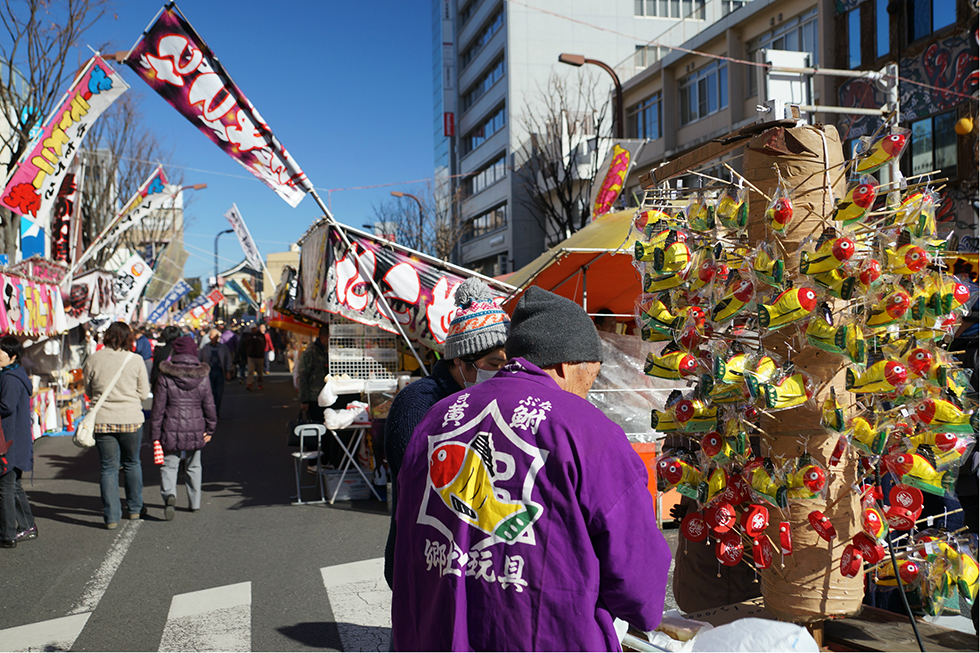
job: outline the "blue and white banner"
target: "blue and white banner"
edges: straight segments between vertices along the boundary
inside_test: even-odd
[[[258,309],[259,305],[245,289],[233,279],[226,279],[224,285],[237,293],[241,300],[252,308]]]
[[[176,282],[159,302],[149,316],[148,321],[152,323],[159,322],[165,315],[168,309],[183,297],[191,291],[191,287],[185,280],[181,279]]]

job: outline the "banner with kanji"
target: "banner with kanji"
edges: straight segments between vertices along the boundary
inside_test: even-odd
[[[61,291],[58,286],[10,274],[0,274],[0,332],[7,334],[34,336],[49,336],[68,331],[68,326]]]
[[[191,291],[192,287],[183,279],[179,279],[167,292],[161,300],[156,305],[146,320],[151,323],[158,323],[166,314],[167,310],[183,297]]]
[[[223,295],[219,288],[214,288],[207,294],[201,294],[196,298],[177,316],[176,321],[179,321],[187,317],[198,320],[203,316],[223,299]]]
[[[124,92],[129,88],[112,68],[97,55],[88,62],[74,81],[58,107],[45,123],[42,132],[28,146],[0,196],[3,205],[15,213],[29,217],[42,229],[47,232],[63,180],[77,153],[84,135],[97,118]]]
[[[161,96],[227,154],[273,190],[293,208],[304,198],[305,175],[283,147],[273,146],[271,130],[220,64],[215,56],[179,10],[173,3],[167,5],[130,51],[125,62]]]
[[[134,253],[118,271],[113,282],[113,290],[117,305],[115,311],[115,317],[127,322],[131,321],[143,290],[153,274],[153,270],[146,263],[142,257]]]
[[[454,297],[456,287],[465,278],[435,264],[382,244],[386,241],[378,241],[347,232],[354,249],[345,253],[344,244],[336,228],[323,224],[307,235],[302,244],[300,266],[300,289],[294,304],[299,311],[332,313],[360,323],[378,327],[392,333],[398,333],[394,322],[390,319],[367,279],[374,279],[409,339],[441,352],[456,307]]]
[[[626,178],[645,142],[636,139],[617,142],[609,152],[598,170],[590,191],[592,219],[611,212],[623,189]]]
[[[115,314],[116,301],[113,288],[114,277],[111,273],[101,270],[93,270],[74,277],[68,290],[65,305],[69,330],[102,316],[111,316]]]
[[[236,204],[234,202],[232,206],[223,216],[228,220],[238,239],[249,264],[255,270],[261,272],[264,268],[262,261],[261,255],[253,240],[241,214]]]
[[[227,279],[224,284],[226,288],[233,290],[239,297],[242,301],[253,309],[258,309],[259,305],[256,299],[241,286],[238,282],[233,279]]]

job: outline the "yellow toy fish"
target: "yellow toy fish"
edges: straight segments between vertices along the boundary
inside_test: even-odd
[[[903,290],[899,289],[885,296],[875,305],[871,308],[865,323],[867,327],[874,329],[888,326],[901,320],[907,313],[911,304],[911,296]]]
[[[821,424],[824,428],[837,432],[842,432],[845,426],[844,417],[844,412],[837,399],[835,388],[831,386],[830,394],[825,399],[822,407]]]
[[[446,505],[463,521],[489,534],[508,542],[514,542],[527,530],[541,512],[541,507],[533,504],[525,504],[520,501],[500,499],[493,483],[492,443],[489,434],[480,433],[468,444],[452,442],[437,446],[432,453],[429,463],[429,476],[434,488]]]
[[[675,488],[683,495],[693,499],[698,499],[698,487],[701,481],[701,473],[699,469],[677,456],[667,456],[660,459],[657,464],[657,472],[658,490],[662,492]]]
[[[805,318],[813,312],[817,304],[817,294],[813,289],[806,287],[790,288],[784,291],[777,297],[772,305],[758,304],[758,315],[759,325],[770,330],[774,330],[786,325]]]
[[[863,416],[856,416],[850,420],[848,430],[846,434],[852,445],[864,453],[871,455],[880,455],[884,450],[887,440],[887,433],[878,429],[877,424],[873,426],[867,418]]]
[[[836,237],[825,241],[812,255],[807,251],[802,252],[800,262],[800,272],[809,275],[823,274],[836,269],[852,258],[855,252],[855,244],[853,240],[847,237]]]
[[[714,209],[701,194],[692,197],[686,211],[689,225],[692,230],[700,232],[707,231],[713,229],[715,225],[714,214]]]
[[[678,379],[696,374],[697,366],[697,359],[692,355],[684,351],[673,351],[662,356],[658,356],[652,352],[648,353],[644,369],[645,374],[653,377],[667,379]]]
[[[936,232],[935,205],[935,196],[931,191],[911,190],[904,196],[892,219],[889,223],[889,227],[897,225],[906,227],[917,238],[929,238],[935,236]]]
[[[866,361],[866,340],[864,332],[860,325],[852,324],[845,330],[838,330],[838,344],[843,350],[851,361],[859,365],[864,365]]]
[[[763,386],[771,381],[775,376],[779,368],[772,357],[765,355],[760,358],[756,364],[754,369],[744,371],[744,376],[746,384],[753,399],[757,399],[764,394]]]
[[[716,496],[725,490],[728,484],[728,476],[725,470],[721,467],[716,467],[711,471],[706,480],[703,477],[699,485],[699,495],[698,499],[701,503],[706,504],[710,503]]]
[[[690,290],[696,292],[712,282],[724,283],[729,274],[729,269],[727,265],[708,256],[696,268],[696,274],[690,285]]]
[[[970,290],[966,285],[951,277],[946,277],[936,285],[935,291],[929,295],[926,305],[926,312],[935,316],[939,316],[948,314],[964,305],[970,298]]]
[[[899,482],[916,487],[922,491],[941,496],[948,491],[952,491],[953,480],[947,472],[938,472],[922,455],[905,452],[888,454],[882,456],[882,461]]]
[[[748,356],[743,353],[738,353],[727,359],[716,355],[713,361],[713,369],[714,379],[723,384],[741,384],[744,380],[745,367],[748,362]]]
[[[783,196],[777,196],[766,210],[765,217],[768,222],[770,227],[774,232],[783,233],[786,229],[793,216],[794,208],[790,198]]]
[[[977,433],[977,417],[976,412],[970,413],[965,412],[949,401],[940,399],[926,399],[916,406],[914,416],[926,429],[954,433]]]
[[[828,304],[822,303],[817,313],[808,321],[805,333],[808,343],[822,350],[839,355],[843,350],[839,343],[846,339],[846,333],[839,335],[839,329],[847,329],[846,324],[839,328],[834,325],[831,311]]]
[[[866,175],[850,186],[844,198],[838,200],[832,219],[847,225],[860,221],[865,216],[877,197],[878,185],[874,177]]]
[[[797,373],[785,378],[777,384],[767,384],[763,385],[766,405],[769,409],[780,410],[797,406],[806,402],[812,395],[812,388],[802,373]]]
[[[857,375],[851,367],[847,369],[845,375],[845,389],[855,394],[870,393],[887,393],[894,392],[903,387],[907,379],[908,373],[904,364],[898,361],[885,359],[877,362],[862,373]]]
[[[730,229],[742,229],[747,225],[748,219],[748,203],[745,199],[745,195],[744,191],[738,191],[731,189],[725,191],[719,199],[715,212],[716,217],[723,227]]]
[[[782,259],[775,258],[770,250],[768,245],[764,243],[756,253],[753,259],[753,270],[758,278],[763,282],[770,286],[777,287],[781,285],[784,274],[784,263]]]
[[[789,499],[815,499],[826,485],[826,474],[822,468],[814,464],[808,464],[798,470],[787,475],[786,484]]]
[[[926,251],[919,247],[910,243],[902,246],[896,250],[886,248],[885,250],[887,261],[885,268],[885,273],[904,275],[912,275],[920,272],[930,263],[930,259]]]
[[[833,296],[843,299],[848,300],[852,297],[857,278],[853,276],[846,276],[839,270],[833,270],[813,277],[814,281],[829,292]]]
[[[765,500],[777,507],[784,508],[788,507],[788,488],[778,477],[771,460],[767,458],[761,459],[757,458],[748,464],[743,471],[743,476],[753,490]]]
[[[712,310],[712,321],[721,324],[736,317],[749,303],[754,295],[754,286],[751,281],[736,278],[728,285],[726,294]]]
[[[879,138],[862,154],[862,158],[858,161],[855,169],[858,174],[873,173],[892,160],[900,156],[906,147],[908,140],[908,135],[903,132],[886,134]]]
[[[675,288],[684,284],[686,280],[684,275],[680,273],[673,273],[665,275],[652,275],[648,273],[644,273],[643,278],[643,284],[644,292],[649,293],[655,293]]]
[[[683,317],[677,314],[671,313],[666,304],[660,298],[653,298],[642,310],[640,316],[643,326],[668,336],[672,336],[675,329],[679,328],[683,322]]]

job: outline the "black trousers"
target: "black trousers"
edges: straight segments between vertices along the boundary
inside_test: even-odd
[[[22,470],[14,468],[0,476],[0,539],[7,540],[12,540],[18,531],[29,529],[36,524],[25,492],[21,484]]]

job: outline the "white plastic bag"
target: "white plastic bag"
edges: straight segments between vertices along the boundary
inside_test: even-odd
[[[332,381],[330,377],[327,377],[326,382],[318,397],[317,402],[319,406],[325,408],[333,405],[337,401],[338,396],[334,390]]]
[[[270,363],[275,361],[275,353],[272,349],[266,353],[267,359]]]
[[[733,652],[778,651],[793,651],[818,653],[820,649],[814,639],[805,628],[792,624],[772,620],[753,618],[745,618],[698,634],[693,640],[692,651],[729,651]]]

